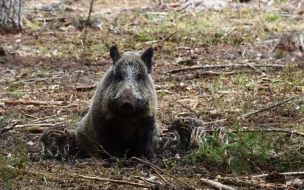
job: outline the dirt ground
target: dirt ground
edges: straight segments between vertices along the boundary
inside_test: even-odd
[[[30,1],[26,3],[25,16],[30,21],[22,33],[2,35],[0,45],[3,49],[0,53],[0,128],[5,129],[20,121],[13,129],[0,132],[0,189],[190,189],[213,189],[209,185],[203,184],[202,179],[214,180],[239,189],[302,189],[303,175],[278,175],[283,172],[299,172],[304,170],[303,156],[304,152],[304,98],[304,65],[303,48],[300,44],[304,27],[300,21],[304,19],[303,5],[296,1],[270,4],[270,1],[255,1],[241,4],[233,1],[224,1],[230,5],[221,9],[181,10],[172,3],[165,1],[165,5],[157,6],[158,2],[118,1],[114,5],[106,1],[96,2],[85,42],[83,37],[85,32],[83,25],[89,10],[88,1],[67,1],[49,11],[42,10],[43,7],[51,7],[50,1]],[[40,134],[32,130],[58,124],[73,129],[87,112],[97,84],[112,63],[109,54],[109,47],[115,43],[121,52],[133,50],[140,51],[152,46],[155,52],[152,77],[155,83],[159,104],[157,118],[160,123],[162,134],[159,148],[156,152],[156,159],[149,161],[152,165],[133,159],[126,160],[122,158],[98,159],[90,158],[82,159],[77,157],[77,147],[72,147],[69,158],[65,160],[43,156],[38,141]],[[205,157],[183,148],[176,138],[176,132],[167,129],[175,119],[187,116],[198,117],[204,121],[207,130],[212,130],[216,126],[223,126],[228,129],[231,145],[226,156],[219,153],[224,161],[214,163],[210,157]],[[244,159],[238,163],[249,163],[249,169],[236,171],[231,164],[239,154],[244,154]],[[255,140],[249,152],[252,156],[245,157],[247,149],[242,149],[249,141],[250,132],[239,133],[235,131],[252,130]],[[269,145],[266,153],[256,154],[263,143]],[[267,178],[251,177],[261,174],[269,174]],[[83,57],[83,46],[86,42],[86,52]],[[267,155],[265,162],[260,161],[263,155]],[[295,40],[294,36],[299,36],[300,41]],[[94,25],[94,19],[101,25]],[[93,176],[100,179],[88,179]],[[269,156],[270,151],[276,156]],[[281,102],[293,97],[290,101]],[[280,145],[280,149],[272,148]],[[278,163],[278,160],[288,164]]]

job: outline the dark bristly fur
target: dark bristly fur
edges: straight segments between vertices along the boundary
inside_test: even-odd
[[[153,148],[156,141],[156,137],[158,133],[158,126],[155,119],[157,108],[157,99],[152,79],[149,74],[152,72],[152,65],[153,49],[149,48],[141,55],[134,52],[127,52],[121,55],[114,45],[110,50],[110,55],[113,61],[113,65],[107,72],[100,82],[93,98],[90,109],[86,116],[82,119],[77,129],[77,143],[82,153],[104,158],[109,156],[124,157],[130,157],[134,156],[139,157],[145,157],[150,159],[155,157]]]
[[[68,129],[64,127],[51,127],[44,130],[39,139],[39,141],[45,154],[48,154],[53,157],[54,156],[53,154],[50,149],[53,147],[57,147],[57,153],[55,156],[57,156],[59,151],[61,153],[63,157],[67,157],[69,152],[69,147],[76,144],[76,130],[72,129]]]

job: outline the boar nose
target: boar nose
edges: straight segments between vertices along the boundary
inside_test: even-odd
[[[120,105],[119,110],[120,108],[121,112],[125,113],[129,113],[129,114],[134,112],[135,111],[135,107],[129,102],[124,102],[124,103]]]

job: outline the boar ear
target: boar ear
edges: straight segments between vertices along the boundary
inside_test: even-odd
[[[153,52],[153,48],[150,48],[148,49],[142,54],[141,59],[143,60],[147,67],[148,71],[148,73],[151,73],[152,71],[152,62]]]
[[[117,47],[116,46],[112,46],[110,49],[110,55],[113,60],[113,64],[118,61],[120,57],[121,57],[119,52],[118,51]]]

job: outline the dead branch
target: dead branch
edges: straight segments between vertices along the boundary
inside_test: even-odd
[[[246,181],[231,177],[218,177],[220,178],[216,178],[224,184],[232,185],[240,187],[252,187],[257,189],[261,189],[270,188],[278,187],[279,184],[266,183],[262,184],[254,183],[253,181],[247,180]],[[281,187],[284,187],[286,185],[281,185]]]
[[[267,110],[278,106],[285,103],[298,97],[299,96],[296,96],[292,97],[286,100],[279,102],[275,104],[262,109],[250,112],[245,114],[241,116],[241,118],[245,118],[251,115],[262,112]]]
[[[174,92],[164,89],[159,89],[161,90],[156,90],[156,93],[163,93],[164,92],[168,94],[174,94]]]
[[[248,66],[257,72],[263,75],[264,74],[265,76],[265,73],[261,72],[258,68],[254,67],[251,63],[247,63]]]
[[[235,190],[237,189],[226,185],[224,185],[218,182],[211,180],[206,179],[204,178],[200,178],[200,180],[202,184],[215,189],[224,190]]]
[[[93,0],[91,0],[90,5],[88,16],[85,24],[84,30],[83,45],[83,57],[85,56],[86,50],[86,44],[87,34],[87,30],[90,20],[91,14],[93,10]]]
[[[86,134],[85,133],[81,133],[84,135],[90,140],[94,142],[97,146],[98,149],[98,146],[101,150],[102,151],[107,154],[110,158],[114,157],[108,153],[100,144]]]
[[[160,41],[161,42],[167,41],[167,40],[175,34],[178,30],[175,30],[175,31],[171,33]]]
[[[27,100],[0,100],[0,102],[3,102],[7,105],[16,105],[20,104],[29,105],[46,105],[50,104],[57,105],[62,105],[66,102],[62,101],[58,101],[54,102],[48,101],[49,102],[45,101],[41,101]]]
[[[200,75],[232,75],[235,74],[242,73],[244,72],[238,71],[234,71],[226,72],[222,72],[208,71],[204,71],[206,72],[197,73]]]
[[[94,85],[86,86],[76,86],[76,90],[79,91],[89,91],[94,89],[94,87],[95,89],[97,85],[95,83]]]
[[[49,123],[43,123],[41,124],[25,124],[16,126],[16,128],[22,128],[35,126],[40,127],[50,127],[62,125],[64,124],[62,123],[53,124]]]
[[[55,115],[48,116],[43,118],[37,118],[34,120],[32,120],[32,122],[45,121],[48,119],[59,116],[55,114]],[[24,113],[24,115],[25,115],[25,114]]]
[[[296,175],[304,175],[304,174],[303,170],[302,172],[289,172],[277,173],[280,175],[291,175],[289,176]],[[260,178],[268,176],[270,174],[263,174],[259,175],[251,176],[251,178]]]
[[[192,4],[190,3],[187,4],[179,9],[177,10],[181,11],[185,10],[187,8]]]
[[[41,81],[45,81],[49,79],[50,78],[36,78],[34,79],[28,79],[19,81],[13,82],[13,84],[26,83],[24,84],[29,83],[33,83]]]
[[[166,6],[169,8],[175,8],[180,6],[182,4],[178,3],[171,3]]]
[[[134,12],[138,12],[146,16],[147,16],[149,15],[145,12],[141,10],[133,8],[129,9],[124,9],[119,12],[114,18],[113,20],[117,20],[118,17],[124,12],[129,11]]]
[[[277,129],[262,129],[262,131],[269,132],[280,132],[287,133],[296,134],[302,136],[304,136],[304,133],[298,132],[297,130],[293,130]],[[234,131],[237,132],[255,132],[259,130],[243,130],[241,131]]]
[[[121,184],[134,186],[139,187],[146,187],[144,188],[148,187],[146,185],[132,182],[130,182],[122,180],[116,180],[104,178],[95,177],[91,177],[82,175],[79,175],[78,177],[86,179],[94,180],[99,181],[103,181],[112,183]]]
[[[204,123],[204,125],[208,125],[212,124],[226,121],[228,119],[219,119],[221,120],[217,120],[209,122]]]
[[[146,14],[151,15],[160,15],[165,16],[169,14],[168,12],[146,12]]]
[[[158,167],[148,162],[143,160],[136,157],[132,157],[131,159],[134,159],[141,162],[146,164],[150,166],[150,167],[154,167],[156,169],[172,178],[185,185],[189,187],[190,187],[190,185],[182,181],[168,173],[162,170]]]
[[[279,132],[286,133],[295,134],[300,136],[304,136],[304,133],[299,132],[296,130],[280,129],[250,129],[246,130],[231,130],[227,131],[230,133],[234,133],[245,132],[243,133],[250,132],[257,132],[261,131],[268,132]],[[215,131],[213,130],[206,130],[207,133],[212,133]]]
[[[35,126],[31,126],[33,127],[29,127],[28,130],[29,132],[34,133],[42,133],[45,129],[46,128]]]
[[[23,114],[23,115],[31,118],[38,119],[36,116],[34,116],[27,114]]]
[[[161,184],[157,182],[150,179],[145,178],[140,176],[134,176],[135,179],[139,179],[151,184],[155,184],[159,185]]]
[[[193,16],[196,14],[192,13],[186,13],[184,14],[183,14],[177,17],[173,22],[173,23],[177,23],[175,22],[177,21],[188,16],[194,15]]]
[[[175,102],[180,105],[184,108],[195,114],[198,119],[199,117],[200,114],[198,113],[194,110],[188,106],[181,103],[177,101]]]
[[[226,33],[226,34],[221,37],[221,39],[223,39],[235,30],[235,28],[232,29]]]
[[[230,67],[251,67],[247,64],[225,64],[223,65],[206,65],[194,66],[182,68],[170,70],[166,72],[170,73],[176,73],[190,70],[205,69],[223,68]],[[251,66],[256,67],[286,67],[286,65],[272,64],[251,64]]]
[[[166,41],[171,37],[178,31],[176,30],[170,34],[162,39],[163,40],[154,40],[145,42],[145,44],[152,44]]]
[[[172,138],[171,139],[169,138],[166,142],[163,147],[163,149],[165,149],[167,145],[171,140]]]
[[[20,121],[18,121],[15,123],[10,127],[6,128],[6,127],[0,130],[0,134],[4,134],[3,133],[8,131],[14,129],[14,127],[20,123],[22,122]]]
[[[150,166],[161,179],[167,184],[168,184],[168,181],[164,179],[164,177],[160,174],[158,173],[157,169],[152,166]]]
[[[267,129],[261,128],[263,129],[256,129],[240,130],[229,130],[230,133],[246,132],[256,132],[260,131],[269,132],[276,132],[289,133],[298,135],[303,136],[304,136],[304,133],[300,132],[296,130],[280,129]],[[210,131],[212,130],[207,130],[207,132]]]
[[[237,74],[248,73],[258,72],[259,73],[258,71],[253,71],[243,70],[239,70],[241,71],[237,71],[223,72],[219,72],[211,71],[199,72],[194,74],[190,73],[192,74],[186,74],[185,77],[186,75],[185,79],[187,80],[191,80],[207,75],[211,76],[210,75],[222,76],[220,75],[225,76]]]

